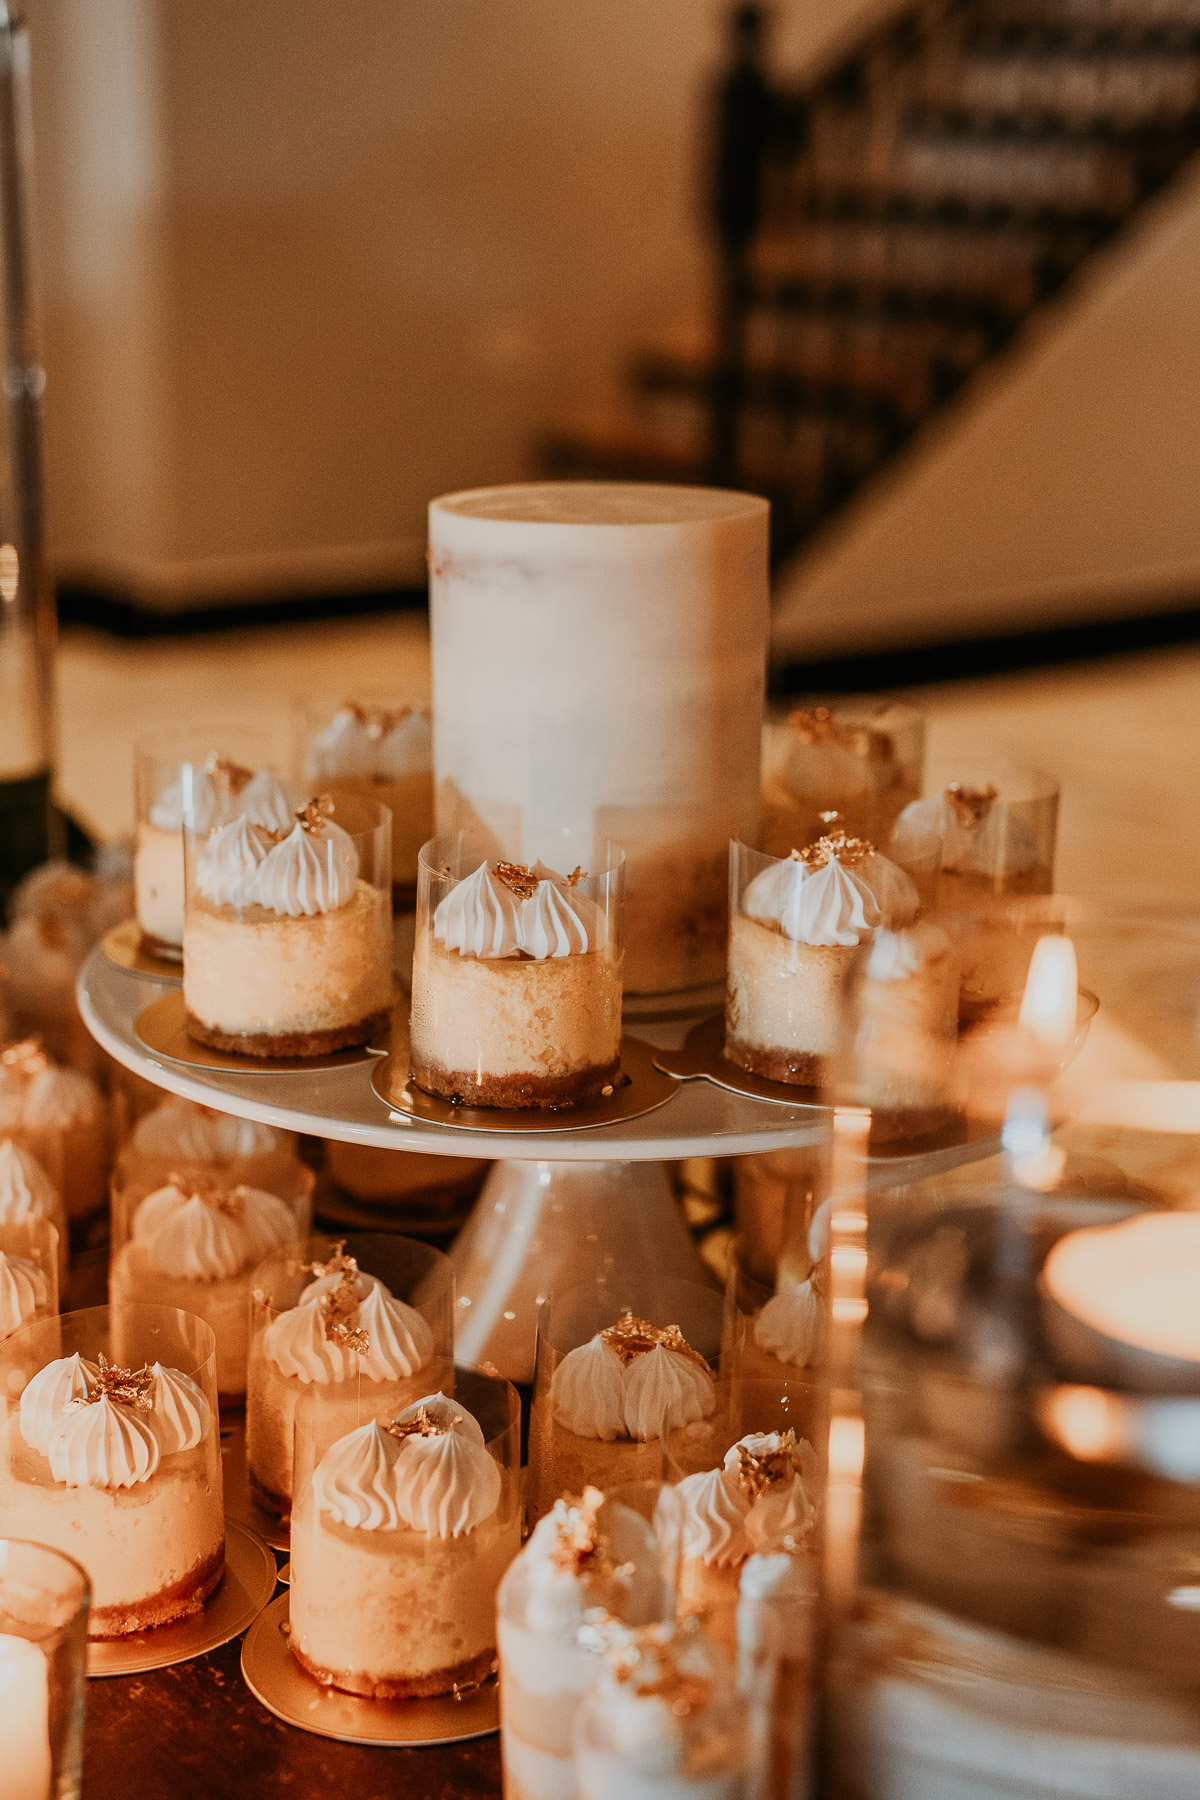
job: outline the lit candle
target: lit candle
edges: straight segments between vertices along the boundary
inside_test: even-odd
[[[1045,1261],[1042,1278],[1044,1290],[1065,1311],[1097,1333],[1119,1345],[1200,1366],[1200,1212],[1146,1214],[1115,1225],[1078,1230],[1061,1239]]]
[[[1042,1045],[1049,1049],[1065,1048],[1072,1042],[1076,1031],[1078,999],[1077,961],[1074,946],[1069,937],[1050,934],[1038,940],[1031,961],[1019,1014],[1019,1023]]]
[[[49,1701],[46,1657],[37,1644],[13,1635],[0,1634],[0,1789],[7,1800],[50,1800],[52,1773],[49,1733]]]

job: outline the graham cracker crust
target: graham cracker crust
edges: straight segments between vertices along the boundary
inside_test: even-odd
[[[167,942],[146,931],[144,927],[139,927],[140,935],[140,946],[143,951],[164,960],[176,962],[182,966],[183,956],[182,945]]]
[[[279,1495],[259,1481],[252,1470],[247,1466],[247,1482],[252,1498],[261,1509],[279,1517],[285,1523],[290,1517],[292,1502],[291,1498]]]
[[[195,1041],[218,1050],[243,1055],[263,1057],[308,1057],[327,1054],[365,1044],[373,1037],[383,1037],[390,1029],[390,1011],[380,1011],[361,1021],[317,1031],[282,1033],[228,1033],[202,1023],[188,1010],[185,1016],[187,1035]]]
[[[548,1109],[569,1107],[599,1094],[603,1088],[616,1082],[621,1071],[618,1058],[606,1065],[579,1070],[562,1077],[541,1077],[530,1074],[499,1077],[449,1071],[428,1063],[414,1064],[412,1078],[420,1087],[437,1096],[460,1104],[514,1110],[532,1108]]]
[[[203,1559],[185,1578],[132,1605],[92,1609],[89,1616],[89,1638],[114,1638],[167,1624],[199,1612],[221,1581],[225,1565],[224,1542],[210,1558]]]
[[[321,1685],[373,1699],[397,1699],[433,1697],[451,1692],[456,1688],[477,1687],[497,1668],[496,1649],[489,1648],[475,1657],[427,1675],[411,1679],[375,1680],[360,1671],[328,1671],[314,1663],[300,1651],[293,1636],[288,1640],[291,1652],[303,1669]]]
[[[815,1053],[747,1045],[726,1035],[724,1055],[748,1072],[776,1082],[810,1088],[819,1088],[823,1082],[825,1058]]]

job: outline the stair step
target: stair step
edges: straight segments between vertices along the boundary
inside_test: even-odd
[[[1084,129],[1099,127],[1110,134],[1176,125],[1200,109],[1200,55],[1155,52],[1086,54],[1075,51],[1053,51],[1034,54],[1027,50],[998,49],[988,54],[974,49],[958,56],[932,59],[915,73],[909,95],[917,107],[980,120],[1025,120]]]

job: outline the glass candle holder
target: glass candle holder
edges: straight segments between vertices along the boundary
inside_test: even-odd
[[[283,1193],[239,1181],[226,1172],[176,1170],[166,1181],[147,1190],[143,1179],[113,1185],[109,1294],[113,1304],[144,1303],[173,1305],[208,1322],[216,1336],[216,1383],[223,1402],[239,1406],[245,1394],[250,1344],[251,1299],[258,1265],[269,1250],[295,1255],[310,1232],[314,1174],[297,1161]]]
[[[859,841],[836,837],[823,840],[801,855],[778,859],[736,842],[730,845],[730,929],[727,976],[725,1055],[753,1074],[800,1087],[820,1087],[839,1044],[844,988],[861,945],[871,939],[877,927],[893,927],[912,919],[919,907],[919,892],[903,870]]]
[[[0,1538],[0,1742],[3,1746],[5,1795],[11,1800],[77,1800],[81,1792],[88,1622],[92,1586],[85,1571],[75,1559],[46,1545],[14,1538]]]
[[[1044,773],[1001,760],[978,764],[944,764],[930,770],[927,796],[908,806],[897,822],[897,832],[933,831],[943,840],[939,902],[945,910],[976,904],[983,897],[1048,894],[1052,892],[1059,796],[1058,781]]]
[[[391,816],[385,807],[350,800],[334,803],[322,797],[309,802],[285,832],[255,826],[244,816],[212,830],[190,814],[184,828],[186,899],[183,987],[189,1036],[216,1049],[261,1057],[305,1057],[363,1044],[388,1030],[392,997]]]
[[[184,859],[182,830],[185,817],[191,815],[204,831],[227,822],[245,812],[257,823],[276,829],[287,827],[294,802],[271,769],[268,740],[237,722],[213,722],[145,741],[134,748],[134,777],[137,824],[134,858],[135,911],[146,947],[159,956],[178,961],[182,956],[184,913]]]
[[[393,1415],[431,1391],[453,1395],[454,1278],[449,1258],[431,1246],[393,1234],[359,1234],[340,1240],[319,1236],[266,1260],[252,1275],[251,1338],[246,1409],[246,1447],[249,1482],[255,1498],[264,1509],[285,1518],[291,1511],[295,1415],[299,1399],[314,1385],[328,1391],[321,1402],[331,1421],[340,1405],[349,1431],[358,1423],[360,1407],[376,1416]]]
[[[93,1582],[89,1635],[106,1639],[146,1630],[197,1613],[220,1582],[224,1566],[224,1521],[215,1376],[216,1345],[211,1328],[201,1320],[171,1307],[132,1305],[91,1308],[25,1326],[0,1344],[0,1532],[39,1540],[77,1556]]]
[[[580,1800],[626,1800],[633,1793],[651,1800],[678,1800],[693,1794],[707,1800],[744,1800],[751,1790],[755,1761],[755,1745],[749,1709],[735,1687],[733,1666],[725,1653],[696,1629],[694,1620],[686,1619],[676,1626],[648,1626],[606,1652],[578,1711],[575,1728],[576,1790]]]
[[[294,1492],[291,1533],[290,1648],[301,1665],[320,1683],[372,1698],[407,1698],[468,1691],[490,1675],[497,1655],[496,1596],[502,1576],[520,1547],[520,1406],[515,1389],[500,1378],[461,1368],[456,1372],[454,1398],[433,1394],[395,1416],[371,1411],[366,1384],[361,1384],[358,1423],[347,1431],[345,1407],[323,1387],[314,1386],[297,1407]]]
[[[899,814],[921,794],[925,760],[926,720],[924,714],[910,705],[880,696],[845,696],[793,707],[786,719],[767,721],[763,731],[763,850],[780,857],[811,843],[835,829],[882,846],[888,842]]]
[[[308,793],[328,793],[335,800],[371,801],[387,808],[392,814],[392,894],[395,907],[411,909],[416,901],[418,856],[422,845],[435,835],[431,715],[428,707],[410,698],[373,695],[342,702],[327,699],[297,703],[294,715],[294,767],[296,782]]]
[[[29,1217],[19,1220],[0,1221],[0,1341],[23,1327],[57,1314],[59,1301],[59,1234],[55,1225],[46,1218]]]
[[[678,1425],[707,1418],[714,1411],[723,1314],[721,1294],[697,1283],[632,1275],[610,1283],[590,1283],[553,1293],[540,1309],[529,1445],[528,1507],[531,1521],[541,1517],[563,1493],[579,1494],[589,1484],[603,1489],[662,1476],[663,1437]]]
[[[578,1705],[614,1627],[639,1627],[674,1616],[674,1572],[667,1559],[679,1553],[673,1489],[651,1482],[636,1491],[621,1489],[606,1497],[597,1489],[560,1499],[505,1574],[497,1598],[502,1757],[505,1794],[574,1793],[573,1734]]]
[[[525,840],[542,848],[530,866],[493,860],[479,844],[462,837],[434,840],[421,850],[411,1012],[412,1077],[429,1092],[465,1103],[506,1108],[570,1106],[609,1089],[619,1076],[622,997],[622,931],[623,851],[572,832],[544,832]]]

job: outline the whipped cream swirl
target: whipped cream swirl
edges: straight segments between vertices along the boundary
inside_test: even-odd
[[[104,1104],[99,1089],[89,1076],[76,1070],[51,1066],[38,1073],[30,1083],[24,1099],[23,1116],[26,1125],[35,1129],[58,1129],[102,1124],[104,1117]]]
[[[505,884],[493,880],[486,861],[468,877],[456,884],[439,903],[433,917],[434,937],[450,951],[481,959],[497,959],[515,955],[520,947],[517,898]]]
[[[295,813],[294,803],[277,777],[269,770],[263,769],[256,773],[241,793],[237,804],[240,812],[251,824],[262,827],[272,832],[287,832],[292,825]]]
[[[196,880],[200,893],[214,904],[244,905],[252,892],[257,874],[268,853],[260,829],[243,816],[214,832],[207,840],[197,862]]]
[[[209,1404],[200,1386],[180,1371],[155,1362],[151,1369],[152,1381],[149,1391],[152,1409],[145,1417],[155,1437],[162,1455],[181,1453],[196,1447],[208,1434],[210,1418]]]
[[[747,916],[778,927],[787,938],[816,947],[852,947],[866,940],[881,923],[902,922],[914,916],[920,899],[907,873],[870,849],[853,857],[833,849],[823,861],[807,863],[798,855],[773,863],[751,881],[742,896],[742,910]]]
[[[584,1344],[569,1352],[555,1368],[552,1383],[553,1416],[564,1427],[579,1436],[608,1442],[625,1436],[625,1371],[621,1359],[599,1333]]]
[[[359,859],[351,835],[328,819],[300,819],[287,837],[268,852],[252,884],[252,898],[267,909],[287,916],[310,916],[335,910],[353,899],[358,879]]]
[[[879,930],[874,937],[866,965],[866,975],[869,980],[887,983],[902,981],[920,973],[949,953],[951,945],[946,933],[929,921],[922,921],[902,930]]]
[[[36,1263],[19,1256],[9,1256],[0,1250],[0,1340],[9,1336],[49,1303],[49,1284],[46,1275]]]
[[[48,1457],[53,1478],[70,1486],[129,1488],[149,1479],[163,1457],[193,1449],[208,1435],[212,1413],[199,1385],[181,1371],[156,1363],[148,1370],[130,1371],[94,1364],[76,1355],[49,1363],[25,1385],[20,1404],[20,1429],[25,1442]]]
[[[750,1502],[727,1477],[723,1469],[713,1469],[691,1475],[678,1482],[675,1488],[682,1510],[682,1555],[685,1560],[701,1560],[708,1565],[731,1567],[743,1562],[752,1554],[754,1546],[746,1528]]]
[[[660,1344],[645,1354],[635,1358],[626,1373],[624,1423],[629,1436],[640,1441],[650,1441],[668,1436],[669,1432],[708,1416],[715,1407],[715,1389],[711,1376],[688,1358]]]
[[[532,871],[503,863],[492,869],[486,861],[469,876],[456,884],[434,910],[433,936],[448,949],[482,959],[498,959],[519,954],[538,961],[585,953],[602,943],[605,923],[601,908],[551,871]],[[510,873],[511,881],[504,879],[503,870]]]
[[[70,1402],[88,1398],[95,1388],[99,1373],[97,1365],[85,1360],[77,1354],[51,1362],[31,1378],[22,1391],[19,1414],[21,1435],[30,1447],[45,1454],[61,1428],[66,1406]]]
[[[722,1468],[727,1481],[738,1489],[747,1503],[744,1527],[756,1551],[776,1547],[785,1538],[796,1544],[809,1534],[817,1516],[806,1486],[817,1479],[816,1459],[811,1445],[791,1432],[751,1433],[738,1440],[726,1454]]]
[[[977,874],[992,877],[1023,872],[1036,866],[1038,858],[1037,835],[1030,822],[1012,809],[994,789],[951,788],[908,804],[897,820],[894,835],[933,833],[942,840],[942,868],[951,872]]]
[[[9,1138],[0,1144],[0,1222],[15,1223],[33,1217],[53,1218],[61,1206],[57,1190],[33,1155]]]
[[[106,1393],[63,1418],[61,1430],[53,1437],[46,1452],[54,1479],[71,1487],[131,1488],[145,1481],[155,1472],[160,1460],[160,1446],[148,1416],[116,1403]]]
[[[756,1346],[786,1365],[799,1368],[807,1366],[813,1358],[820,1313],[819,1300],[810,1278],[770,1297],[754,1321],[753,1335]]]
[[[619,1323],[567,1353],[555,1369],[551,1389],[554,1420],[576,1435],[608,1441],[623,1437],[652,1442],[670,1431],[709,1416],[715,1408],[716,1392],[711,1372],[671,1327],[662,1333],[647,1321],[633,1320],[627,1315]]]
[[[360,1274],[356,1329],[366,1333],[368,1348],[363,1352],[329,1336],[319,1302],[339,1284],[341,1276],[323,1277],[306,1288],[297,1306],[277,1316],[264,1333],[264,1352],[283,1375],[307,1385],[343,1382],[359,1375],[374,1382],[398,1381],[412,1378],[433,1356],[434,1340],[430,1326],[418,1311],[391,1295],[378,1281]]]
[[[340,708],[326,728],[312,739],[306,761],[306,777],[311,781],[341,777],[377,778],[400,780],[432,769],[432,733],[429,717],[422,708],[414,706],[396,711],[353,704]]]
[[[243,1186],[229,1190],[206,1184],[193,1189],[172,1182],[148,1196],[134,1216],[133,1242],[143,1249],[152,1267],[166,1276],[200,1282],[212,1282],[236,1276],[299,1236],[294,1216],[284,1201],[264,1190]]]
[[[441,1417],[435,1417],[429,1400],[406,1409],[390,1427],[372,1421],[338,1440],[322,1458],[312,1478],[314,1498],[321,1513],[350,1528],[369,1530],[408,1528],[442,1540],[467,1534],[496,1512],[503,1486],[499,1468],[484,1445],[477,1421],[469,1420],[473,1430],[462,1429],[470,1417],[439,1395]]]

